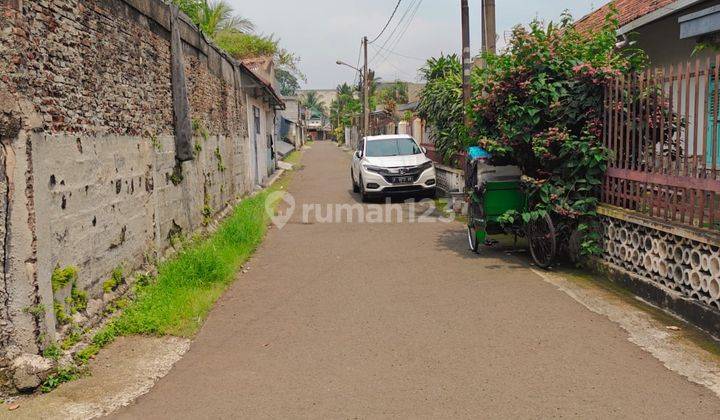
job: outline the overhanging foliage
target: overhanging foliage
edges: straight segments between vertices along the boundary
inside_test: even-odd
[[[527,215],[508,214],[505,219],[509,222],[518,217],[528,220],[550,213],[560,226],[565,239],[574,228],[585,233],[580,249],[586,255],[600,252],[597,242],[599,235],[592,227],[600,188],[610,152],[601,143],[603,87],[616,76],[645,66],[645,55],[638,50],[615,50],[615,31],[617,22],[609,15],[605,27],[593,34],[582,34],[574,29],[570,15],[563,15],[559,25],[532,22],[528,28],[515,27],[506,52],[496,56],[486,55],[486,68],[478,69],[473,79],[474,98],[472,102],[473,138],[491,153],[496,164],[512,164],[520,166],[531,187],[531,200]]]

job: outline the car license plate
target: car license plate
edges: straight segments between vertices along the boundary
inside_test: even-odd
[[[413,181],[413,177],[411,176],[406,176],[402,177],[399,177],[395,178],[395,183],[412,183]]]

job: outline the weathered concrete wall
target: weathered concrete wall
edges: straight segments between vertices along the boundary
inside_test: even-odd
[[[103,302],[103,283],[114,269],[121,266],[126,273],[155,258],[170,245],[170,236],[196,231],[212,215],[252,189],[250,142],[248,135],[247,93],[242,85],[241,68],[207,42],[186,19],[181,22],[183,59],[194,133],[196,159],[179,164],[175,158],[171,70],[170,19],[169,7],[159,0],[0,0],[0,141],[0,255],[3,266],[0,288],[0,370],[21,353],[37,353],[68,329],[57,324],[52,307],[65,296],[53,291],[50,280],[54,269],[73,266],[78,269],[77,288],[88,292],[92,308],[76,316],[74,323],[94,318]],[[257,101],[264,119],[269,108],[261,96]],[[258,138],[262,165],[265,137]]]
[[[6,175],[5,166],[6,155],[4,147],[0,143],[0,257],[0,261],[5,262],[6,229],[6,221],[8,214],[8,180]],[[2,269],[0,279],[0,348],[5,348],[9,344],[11,336],[11,326],[8,313],[8,295],[6,279],[4,270]]]
[[[248,95],[246,100],[248,116],[249,138],[256,148],[257,152],[257,169],[258,167],[257,178],[254,174],[252,177],[256,185],[263,185],[268,178],[271,170],[268,164],[268,158],[269,150],[267,142],[267,136],[274,133],[268,128],[272,124],[274,117],[273,112],[267,110],[261,98],[257,98],[252,95]],[[256,127],[253,108],[259,109],[259,123]]]

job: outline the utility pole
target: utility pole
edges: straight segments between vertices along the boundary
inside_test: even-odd
[[[495,0],[482,0],[482,52],[487,53],[496,54],[496,29],[495,6]]]
[[[364,60],[363,75],[363,92],[364,114],[364,136],[370,136],[370,126],[369,119],[370,121],[369,98],[369,81],[368,58],[368,41],[367,37],[363,37]]]
[[[471,93],[470,86],[470,77],[472,64],[470,54],[470,42],[469,19],[469,13],[468,0],[461,0],[461,11],[462,33],[462,66],[463,76],[462,74],[463,92],[464,118],[465,125],[469,128],[470,126],[470,119],[467,110],[469,106]]]

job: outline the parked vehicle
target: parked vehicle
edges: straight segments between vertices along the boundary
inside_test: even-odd
[[[419,195],[427,197],[434,197],[436,188],[436,174],[433,162],[425,155],[426,151],[413,138],[406,135],[382,135],[363,138],[359,143],[358,149],[353,156],[351,166],[351,176],[353,191],[360,194],[364,202],[373,197],[381,197],[386,195],[402,193]]]
[[[500,217],[508,211],[523,212],[527,209],[529,198],[533,193],[534,187],[523,181],[520,168],[516,166],[495,166],[488,164],[489,154],[478,147],[469,147],[466,174],[466,187],[468,206],[467,230],[469,249],[478,254],[481,244],[485,243],[488,235],[507,234],[527,238],[531,254],[537,266],[547,268],[553,264],[557,250],[557,237],[554,223],[549,213],[530,221],[517,220],[511,225],[506,225],[500,222]]]

